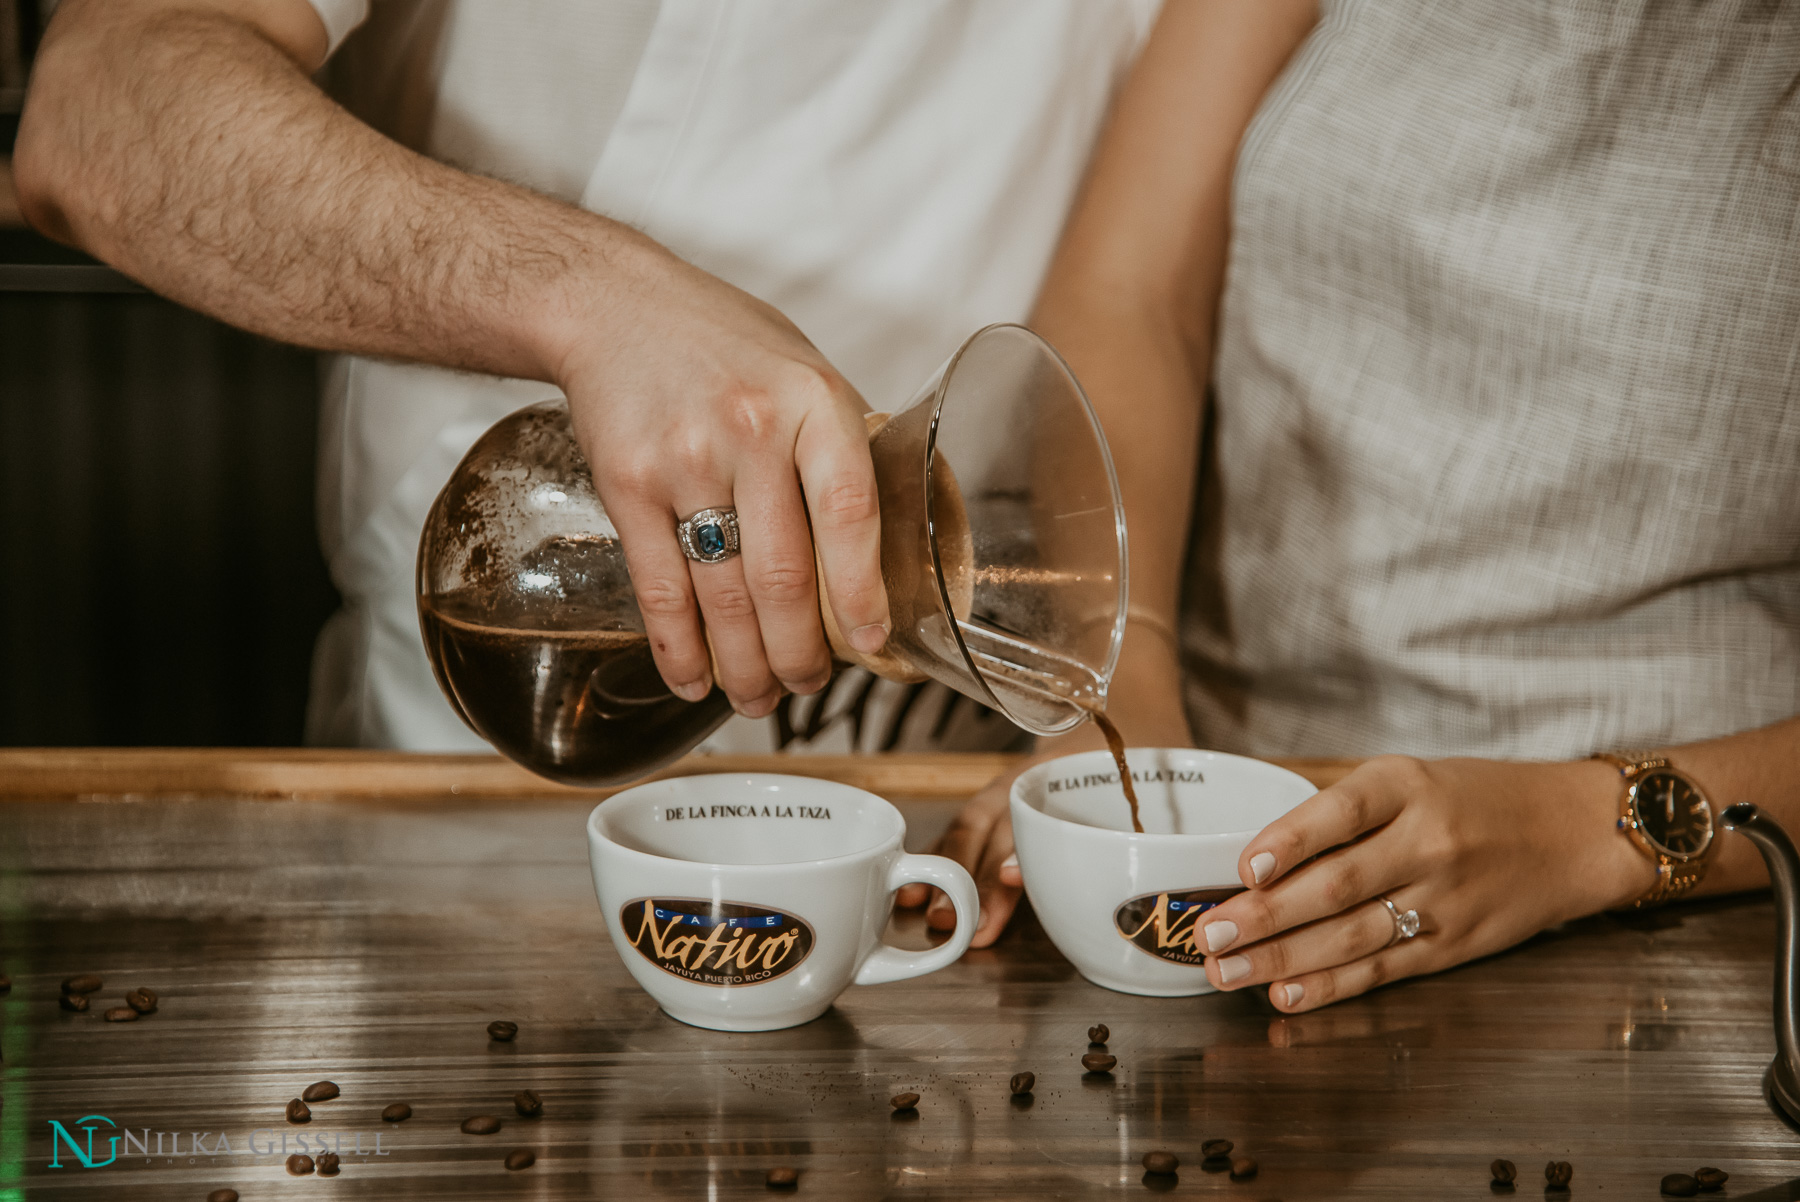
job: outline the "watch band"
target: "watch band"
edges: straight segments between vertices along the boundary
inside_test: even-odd
[[[1653,847],[1638,831],[1632,811],[1632,788],[1639,776],[1657,769],[1675,770],[1667,757],[1648,750],[1621,750],[1613,752],[1596,752],[1590,758],[1611,764],[1618,769],[1626,785],[1621,795],[1619,829],[1656,864],[1656,880],[1633,904],[1633,908],[1642,908],[1672,900],[1694,889],[1704,877],[1708,863],[1710,846],[1693,860],[1679,860]],[[1710,809],[1710,798],[1705,798]]]

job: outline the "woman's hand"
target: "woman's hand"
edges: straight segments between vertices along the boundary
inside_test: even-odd
[[[860,396],[791,322],[769,306],[642,239],[614,255],[600,320],[562,326],[569,348],[556,371],[603,504],[617,527],[656,662],[670,689],[693,702],[710,690],[709,642],[720,685],[739,712],[758,718],[772,711],[782,691],[814,693],[830,679],[830,658],[821,623],[815,556],[836,622],[855,650],[872,655],[885,643],[890,618],[880,571],[877,492]],[[737,510],[742,554],[719,563],[689,562],[677,541],[676,523],[704,508]]]
[[[1616,828],[1620,782],[1617,771],[1605,763],[1523,764],[1466,759],[1431,761],[1392,756],[1371,760],[1264,829],[1247,845],[1237,865],[1246,890],[1204,916],[1202,933],[1209,980],[1226,991],[1268,984],[1270,999],[1280,1011],[1301,1012],[1365,992],[1383,983],[1448,967],[1504,949],[1550,926],[1633,900],[1651,885],[1655,870]],[[1420,935],[1395,942],[1396,921],[1379,899],[1385,895],[1402,914],[1415,909],[1423,922]]]

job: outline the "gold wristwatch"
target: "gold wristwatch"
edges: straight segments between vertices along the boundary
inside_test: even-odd
[[[1707,869],[1714,838],[1714,808],[1698,783],[1673,767],[1666,757],[1647,752],[1596,753],[1592,758],[1617,766],[1625,782],[1617,826],[1657,868],[1656,882],[1633,905],[1641,907],[1667,901],[1689,892],[1701,882]]]

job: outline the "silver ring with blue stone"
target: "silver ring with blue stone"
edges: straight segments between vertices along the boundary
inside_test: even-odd
[[[678,522],[676,532],[684,555],[692,561],[710,564],[720,563],[739,554],[740,546],[738,521],[735,509],[727,507],[703,509]]]

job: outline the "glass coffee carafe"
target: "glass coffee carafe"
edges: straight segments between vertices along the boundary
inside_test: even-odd
[[[887,645],[874,657],[850,650],[824,605],[822,615],[834,654],[893,680],[936,680],[997,709],[1029,732],[1058,734],[1102,709],[1122,638],[1127,604],[1126,535],[1114,469],[1099,425],[1073,374],[1045,341],[1020,325],[993,325],[974,334],[905,406],[889,414],[869,414],[870,446],[880,494],[882,571],[893,625]],[[656,668],[615,530],[596,494],[584,455],[573,437],[566,401],[558,398],[520,409],[491,427],[467,453],[429,512],[420,545],[416,582],[422,634],[438,683],[466,723],[504,754],[544,777],[576,785],[614,784],[642,777],[692,749],[731,714],[721,690],[693,704],[670,693]]]

